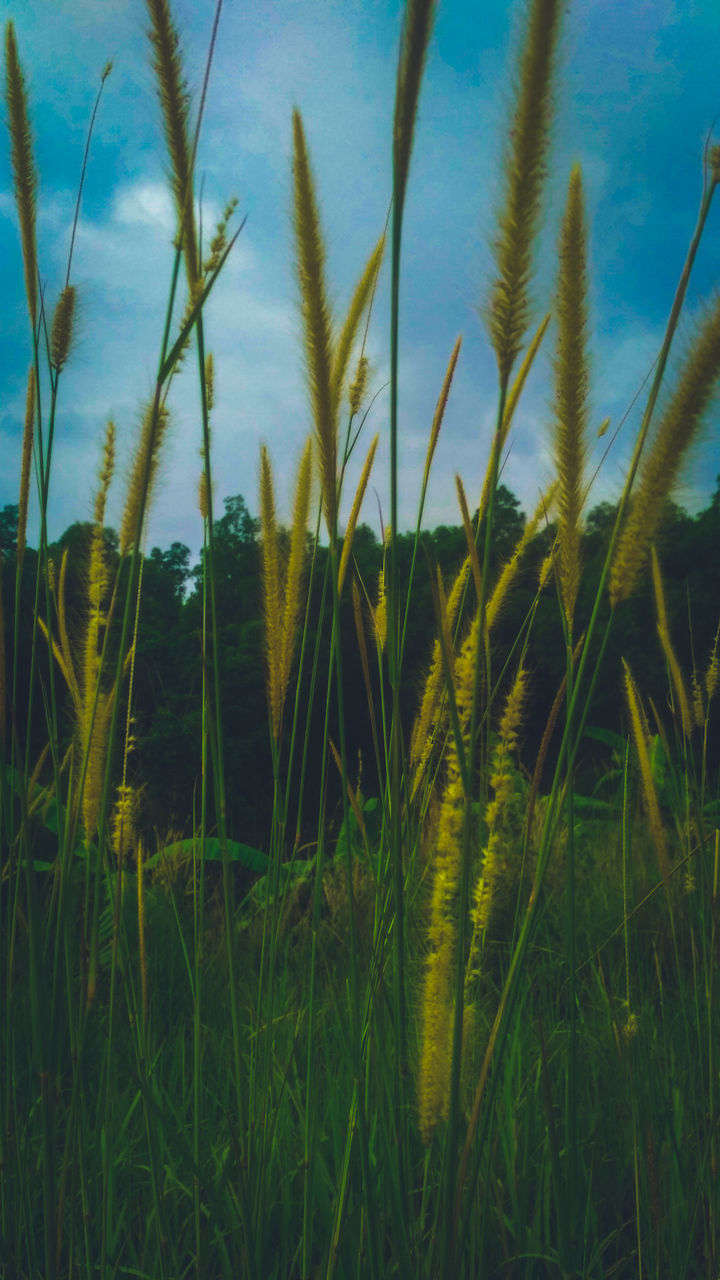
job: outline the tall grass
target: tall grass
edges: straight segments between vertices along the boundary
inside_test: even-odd
[[[3,682],[0,788],[3,1013],[0,1064],[0,1268],[7,1277],[276,1277],[717,1276],[719,1259],[717,958],[718,804],[707,770],[708,731],[717,680],[717,640],[703,677],[686,678],[672,643],[655,540],[658,514],[720,376],[717,302],[699,322],[659,424],[654,413],[720,169],[715,148],[707,155],[702,200],[593,600],[581,616],[581,540],[588,424],[587,238],[580,167],[569,173],[555,296],[544,301],[556,321],[553,443],[558,476],[506,563],[493,570],[497,484],[514,412],[551,322],[533,318],[530,287],[547,172],[563,5],[531,0],[519,59],[494,247],[495,281],[480,305],[498,365],[495,428],[475,523],[461,477],[456,479],[467,554],[451,584],[430,566],[437,625],[414,725],[401,717],[406,632],[419,573],[425,493],[461,346],[456,342],[431,422],[409,576],[401,581],[398,547],[400,295],[405,204],[434,4],[408,0],[400,39],[393,135],[390,231],[390,522],[379,581],[362,581],[352,548],[378,442],[371,440],[346,529],[339,524],[347,466],[368,415],[371,386],[365,344],[387,240],[375,239],[341,324],[330,310],[321,213],[301,111],[292,113],[294,254],[307,380],[309,437],[299,462],[290,533],[278,522],[270,450],[260,454],[261,592],[274,803],[268,851],[248,850],[228,828],[224,756],[222,651],[218,624],[211,435],[215,363],[205,347],[203,315],[236,237],[230,200],[208,249],[202,244],[194,183],[204,100],[194,118],[168,0],[146,0],[177,227],[152,396],[142,409],[123,511],[117,572],[108,557],[104,510],[115,463],[114,424],[106,426],[85,579],[84,618],[67,618],[67,552],[59,565],[48,556],[47,518],[54,426],[73,343],[72,253],[51,319],[35,227],[37,185],[29,104],[12,21],[5,27],[6,101],[30,335],[9,680]],[[202,427],[199,504],[203,520],[200,787],[191,840],[147,850],[138,834],[142,779],[133,772],[133,691],[143,610],[143,537],[171,414],[174,373],[195,358]],[[591,822],[576,791],[576,764],[612,624],[650,560],[669,689],[669,714],[649,719],[640,674],[623,665],[628,715],[616,801]],[[541,593],[555,590],[564,668],[531,782],[518,767],[518,742],[532,689],[527,652]],[[364,796],[348,755],[341,602],[351,596],[380,783],[377,796]],[[496,628],[532,536],[557,513],[555,540],[510,653],[498,651]],[[314,715],[323,722],[317,832],[310,853],[299,844]],[[34,572],[28,704],[20,706],[20,588]],[[31,460],[41,509],[37,561],[24,557]],[[258,881],[241,904],[234,899],[233,858],[253,864]],[[339,776],[343,826],[332,838],[327,808],[334,776]],[[331,607],[327,655],[311,612],[318,596]],[[41,705],[48,745],[32,759],[31,727]],[[217,848],[223,873],[213,891],[207,866]],[[539,791],[552,739],[554,764],[548,792]],[[207,85],[221,10],[217,7],[205,77]]]

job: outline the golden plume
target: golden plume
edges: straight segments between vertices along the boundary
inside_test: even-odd
[[[36,207],[37,175],[34,161],[24,79],[19,60],[13,22],[8,20],[5,31],[6,81],[6,98],[12,153],[12,162],[15,193],[20,229],[28,310],[34,331],[37,319],[37,302],[38,270],[36,236]]]
[[[560,591],[568,623],[572,625],[581,575],[580,550],[580,515],[583,499],[583,481],[588,413],[587,402],[589,380],[586,341],[587,322],[586,237],[582,183],[580,167],[576,164],[571,173],[559,248],[560,266],[557,294],[558,302],[558,336],[555,363],[555,413],[554,450],[559,481],[558,494]]]
[[[505,200],[499,216],[499,232],[493,248],[498,274],[491,296],[489,310],[490,338],[496,354],[501,386],[507,386],[513,365],[520,352],[529,321],[530,304],[528,294],[534,240],[539,220],[541,188],[545,176],[552,106],[551,85],[562,10],[559,0],[533,0],[526,41],[520,59],[519,89],[505,162]]]

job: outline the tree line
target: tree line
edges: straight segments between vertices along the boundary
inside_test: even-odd
[[[134,667],[132,781],[142,788],[141,828],[150,840],[189,834],[199,820],[201,753],[203,560],[192,566],[190,548],[176,541],[166,550],[154,547],[143,563],[140,625]],[[264,635],[261,604],[259,524],[239,494],[224,500],[225,513],[214,525],[215,574],[229,833],[242,842],[267,849],[273,806],[273,785],[264,680]],[[706,670],[720,618],[720,475],[710,504],[694,516],[668,502],[657,545],[673,644],[687,679]],[[519,639],[526,635],[530,690],[520,748],[521,766],[532,774],[550,711],[566,669],[558,600],[551,577],[533,611],[540,569],[552,546],[556,527],[550,522],[528,544],[519,573],[494,630],[491,664],[493,682],[517,659]],[[577,765],[578,788],[591,794],[609,767],[607,734],[626,731],[620,658],[629,662],[647,705],[666,712],[669,688],[663,653],[657,640],[655,604],[648,574],[635,595],[618,609],[593,695],[588,725],[606,734],[588,736]],[[432,582],[439,570],[449,584],[467,553],[463,527],[443,525],[422,534],[415,564],[405,638],[401,702],[408,735],[418,703],[437,631]],[[299,701],[304,730],[313,658],[317,654],[316,693],[311,710],[303,807],[290,813],[300,841],[317,829],[325,702],[330,654],[330,592],[322,592],[329,551],[308,537],[310,602]],[[341,612],[348,767],[367,797],[377,793],[378,781],[367,694],[350,592],[345,590]],[[26,723],[37,555],[28,547],[20,580],[17,675],[14,707],[6,697],[5,752],[12,731],[23,751],[29,733],[31,766],[49,739],[42,700],[35,699],[31,724]],[[371,623],[384,547],[368,525],[358,526],[353,543],[354,572],[360,585],[373,696],[380,706],[379,656]],[[577,610],[579,636],[588,620],[616,511],[614,505],[603,502],[588,513],[582,539],[583,574]],[[70,633],[82,620],[90,523],[73,523],[47,551],[56,567],[68,549],[65,607]],[[17,506],[7,505],[0,514],[0,543],[7,692],[12,684]],[[503,484],[498,488],[491,569],[494,578],[512,553],[526,523],[517,498]],[[399,537],[400,582],[408,589],[415,535]],[[339,777],[329,777],[329,824],[340,822]],[[113,529],[105,529],[110,568],[118,567],[118,540]],[[47,645],[42,638],[36,651],[45,688],[49,677]],[[717,731],[710,734],[709,761],[717,771],[720,755]],[[69,743],[73,729],[69,706],[63,723]],[[330,697],[330,737],[337,741]],[[551,747],[545,766],[545,782],[554,760]],[[66,691],[58,679],[58,699],[62,706]]]

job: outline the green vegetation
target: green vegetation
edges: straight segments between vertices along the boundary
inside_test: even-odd
[[[701,205],[621,499],[583,514],[588,481],[587,242],[581,170],[569,174],[550,323],[533,317],[528,292],[544,187],[562,6],[553,0],[530,2],[494,246],[496,278],[484,311],[498,369],[497,419],[483,490],[470,502],[458,477],[459,525],[421,534],[426,486],[461,346],[455,344],[432,421],[415,533],[398,531],[398,305],[404,208],[433,3],[408,0],[400,46],[393,141],[393,201],[386,239],[372,236],[342,323],[330,313],[319,205],[301,113],[293,113],[293,232],[312,433],[300,463],[288,529],[277,518],[271,454],[262,450],[258,522],[238,495],[214,511],[211,437],[215,368],[204,341],[203,315],[237,234],[231,200],[208,247],[199,238],[193,170],[202,119],[192,119],[168,0],[146,0],[178,231],[153,395],[143,411],[118,534],[104,525],[115,462],[115,426],[106,425],[93,517],[49,544],[46,520],[54,430],[77,303],[70,260],[53,315],[47,315],[35,228],[37,184],[24,79],[12,22],[5,27],[6,101],[31,338],[20,500],[0,514],[0,911],[0,1272],[7,1277],[403,1277],[718,1277],[720,1231],[717,979],[720,795],[713,701],[718,679],[720,493],[693,519],[670,502],[671,487],[720,377],[717,303],[701,316],[676,381],[656,409],[691,272],[720,173],[718,149],[708,151]],[[186,546],[142,553],[147,516],[180,362],[196,361],[201,416],[203,557],[193,570]],[[374,389],[363,340],[384,266],[391,274],[390,525],[382,546],[359,519],[378,441],[361,442],[367,458],[345,530],[338,525],[348,457],[360,439]],[[556,483],[527,521],[498,477],[516,406],[540,350],[554,342]],[[41,504],[39,547],[25,546],[31,461]]]

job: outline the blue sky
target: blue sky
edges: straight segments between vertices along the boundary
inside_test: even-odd
[[[248,220],[206,313],[206,334],[217,364],[214,424],[215,501],[240,492],[257,512],[258,454],[264,440],[274,461],[280,512],[288,514],[292,477],[309,425],[293,269],[290,154],[292,106],[302,112],[316,179],[326,240],[329,290],[339,317],[384,222],[391,190],[390,142],[401,3],[391,0],[225,0],[198,164],[204,183],[204,223],[209,228],[231,194]],[[166,162],[141,0],[20,0],[0,5],[3,21],[12,16],[30,96],[40,182],[38,234],[41,271],[51,305],[62,285],[87,125],[103,66],[113,59],[94,136],[72,271],[79,295],[78,340],[62,380],[50,500],[50,537],[91,514],[105,421],[112,415],[118,430],[118,468],[107,514],[117,526],[140,409],[151,391],[172,260],[173,216],[165,184]],[[704,139],[720,109],[720,22],[714,0],[579,0],[566,14],[549,193],[534,287],[537,321],[549,307],[556,268],[557,230],[571,164],[583,167],[591,239],[592,425],[610,415],[611,430],[592,455],[596,460],[646,376],[657,352],[698,209]],[[453,474],[461,472],[471,506],[478,500],[494,420],[497,374],[479,311],[487,295],[502,139],[511,99],[509,76],[525,4],[447,0],[440,4],[422,93],[406,212],[401,305],[400,409],[401,525],[414,524],[428,432],[451,349],[461,333],[463,347],[431,478],[424,524],[459,523]],[[0,281],[4,300],[0,371],[0,506],[16,501],[29,337],[6,137],[0,145]],[[183,375],[172,392],[172,418],[150,520],[148,546],[182,540],[196,556],[203,536],[196,502],[200,433],[195,384]],[[551,477],[551,332],[520,408],[503,477],[529,511]],[[174,0],[189,86],[199,93],[214,10],[213,0]],[[719,412],[715,409],[675,496],[692,511],[707,503],[720,470]],[[720,195],[716,199],[691,284],[678,352],[693,333],[693,317],[720,281]],[[388,515],[388,392],[380,393],[365,428],[366,448],[376,431],[381,443],[363,517],[379,532],[378,502]],[[643,402],[641,397],[622,428],[587,503],[616,498]],[[389,292],[384,271],[369,336],[373,392],[388,381]],[[349,497],[365,452],[361,447],[349,479]]]

